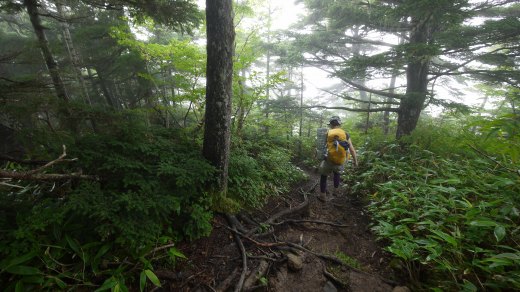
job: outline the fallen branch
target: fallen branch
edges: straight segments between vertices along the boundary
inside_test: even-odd
[[[51,166],[63,160],[66,156],[66,146],[62,144],[63,152],[57,159],[53,160],[38,168],[30,171],[24,172],[28,175],[38,173]]]
[[[23,172],[19,172],[0,170],[0,178],[7,178],[21,180],[26,180],[49,181],[54,181],[74,178],[77,179],[100,180],[97,176],[87,175],[83,175],[82,172],[77,172],[66,174],[42,174],[41,172],[55,164],[64,161],[64,157],[66,157],[66,147],[67,146],[63,145],[63,152],[57,159],[53,160],[38,168],[28,171]],[[77,159],[68,160],[68,161],[73,161]]]
[[[304,198],[304,202],[294,208],[290,209],[285,209],[275,214],[271,217],[262,223],[260,224],[263,225],[271,225],[278,219],[289,214],[295,213],[300,211],[308,207],[310,201],[309,200],[306,193],[303,193]],[[250,236],[260,229],[262,227],[258,226],[257,226],[245,234],[246,236]]]
[[[145,255],[146,256],[153,254],[154,254],[159,251],[170,248],[170,247],[174,247],[176,244],[174,243],[170,243],[172,244],[169,244],[157,247],[152,250]]]
[[[69,179],[80,179],[93,180],[98,181],[99,177],[91,175],[84,175],[80,172],[71,173],[67,174],[28,174],[24,172],[12,172],[0,170],[0,178],[7,178],[19,180],[43,181],[57,181]]]
[[[319,220],[306,220],[304,219],[300,220],[292,219],[288,219],[286,220],[270,224],[273,225],[280,225],[288,223],[311,223],[328,225],[336,227],[352,227],[352,225],[339,224],[331,222]]]

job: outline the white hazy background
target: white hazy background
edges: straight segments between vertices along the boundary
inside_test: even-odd
[[[309,104],[315,105],[338,106],[345,106],[345,101],[325,91],[331,87],[343,83],[338,78],[330,78],[327,73],[320,69],[312,67],[306,67],[303,72],[304,74],[304,101]],[[473,83],[469,82],[464,84],[453,82],[449,82],[444,85],[436,85],[435,89],[436,93],[436,98],[460,102],[472,106],[480,106],[484,96],[475,88]],[[272,10],[274,11],[271,20],[271,31],[287,29],[293,24],[297,22],[301,16],[306,12],[303,4],[297,4],[292,0],[267,0],[266,5],[270,1]],[[428,106],[424,112],[434,116],[437,116],[443,112],[442,107]],[[386,84],[387,87],[390,80],[375,80],[367,82],[367,85],[380,84]],[[205,8],[205,0],[197,0],[198,5],[203,9]],[[402,85],[405,80],[397,81],[397,86]],[[267,12],[267,7],[265,7],[261,13]],[[345,92],[353,90],[345,88]]]

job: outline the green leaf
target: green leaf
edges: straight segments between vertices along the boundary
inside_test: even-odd
[[[66,240],[71,248],[76,254],[77,255],[83,260],[84,260],[83,253],[80,247],[76,241],[68,236],[65,236]]]
[[[28,261],[34,257],[37,253],[36,251],[32,251],[32,252],[26,254],[22,256],[12,259],[5,259],[7,260],[1,262],[0,265],[0,269],[1,267],[2,271],[12,266],[15,266],[25,262]]]
[[[506,234],[506,230],[505,230],[504,226],[500,225],[497,225],[494,230],[494,234],[497,241],[498,242],[499,242],[504,238]]]
[[[486,227],[492,227],[497,225],[497,223],[496,222],[489,219],[485,219],[487,220],[475,220],[470,222],[469,225],[473,226]]]
[[[37,275],[27,275],[23,276],[22,280],[24,283],[28,283],[42,285],[45,281],[45,277],[44,279],[43,274],[39,274]]]
[[[464,279],[463,282],[464,282],[462,291],[467,292],[476,292],[478,290],[476,286],[472,283]]]
[[[108,290],[114,287],[118,284],[118,281],[113,277],[106,279],[105,281],[101,287],[95,290],[95,292],[98,292]]]
[[[23,286],[23,282],[22,281],[18,281],[16,284],[15,288],[15,292],[23,292],[24,290]]]
[[[457,240],[453,237],[450,235],[444,232],[437,230],[431,230],[432,234],[433,233],[445,241],[449,243],[454,246],[457,246],[458,244]]]
[[[495,256],[493,257],[496,258],[500,258],[509,259],[515,261],[520,261],[520,253],[502,253]]]
[[[99,270],[98,269],[99,263],[100,263],[103,256],[104,255],[109,251],[112,246],[112,244],[106,244],[100,247],[100,248],[94,257],[91,263],[92,268],[95,273]]]
[[[155,286],[162,287],[160,282],[158,278],[153,272],[154,271],[148,270],[144,270],[145,273],[148,278]]]
[[[169,249],[168,252],[169,255],[175,257],[184,258],[182,259],[187,259],[187,257],[180,251],[174,247],[173,247]]]
[[[34,275],[41,274],[41,271],[38,269],[34,267],[18,265],[19,266],[13,266],[6,269],[7,272],[12,274],[21,275]]]
[[[140,274],[140,290],[141,292],[144,291],[146,284],[146,274],[143,270]]]
[[[57,277],[53,277],[53,278],[56,283],[60,288],[65,289],[67,286],[67,284]]]
[[[438,178],[440,179],[435,179],[431,180],[431,183],[434,184],[461,184],[461,180],[457,178],[452,178],[446,179]]]

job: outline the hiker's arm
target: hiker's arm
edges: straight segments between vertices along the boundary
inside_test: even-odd
[[[355,166],[357,167],[358,165],[357,154],[355,149],[350,139],[348,140],[349,144],[349,152],[351,153],[353,160]]]

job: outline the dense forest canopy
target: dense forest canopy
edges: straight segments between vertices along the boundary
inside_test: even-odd
[[[214,214],[231,214],[262,207],[270,197],[280,195],[306,176],[296,165],[315,165],[315,129],[325,127],[330,115],[340,115],[360,154],[361,167],[345,174],[355,190],[366,197],[374,222],[373,231],[388,242],[387,249],[408,273],[410,282],[418,288],[439,287],[449,290],[506,289],[520,288],[519,180],[520,174],[520,4],[513,0],[298,0],[305,9],[299,20],[286,30],[276,29],[273,18],[284,16],[274,0],[208,0],[205,8],[190,0],[70,0],[0,0],[0,260],[0,286],[13,291],[76,289],[128,290],[162,285],[153,271],[157,266],[172,267],[186,256],[174,244],[209,235]],[[308,95],[309,68],[318,68],[340,83],[322,90],[326,100]],[[476,92],[465,100],[481,98],[475,107],[455,99],[465,92]],[[436,117],[426,114],[430,105],[443,108]],[[420,277],[424,269],[432,274],[429,282]],[[155,254],[164,251],[168,259]]]

